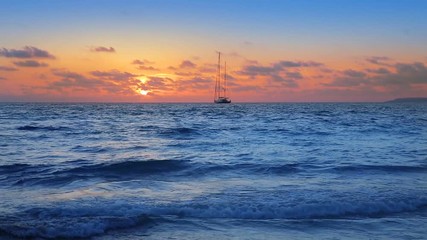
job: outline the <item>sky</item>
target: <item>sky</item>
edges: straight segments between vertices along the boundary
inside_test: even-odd
[[[0,0],[0,101],[49,102],[213,102],[218,52],[222,53],[221,67],[227,62],[228,96],[235,102],[378,102],[404,97],[427,97],[427,0],[214,0]]]

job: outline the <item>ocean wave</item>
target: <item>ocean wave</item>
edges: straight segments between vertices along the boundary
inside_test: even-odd
[[[361,202],[353,200],[337,199],[330,199],[330,201],[317,201],[315,200],[306,202],[302,201],[298,203],[286,203],[266,201],[250,201],[244,200],[237,202],[223,202],[206,204],[200,203],[185,204],[174,208],[158,208],[153,212],[164,215],[175,215],[181,217],[210,218],[252,219],[339,219],[354,218],[381,217],[427,209],[427,198],[419,197],[402,199],[375,199],[365,202]]]
[[[32,181],[35,179],[42,179],[50,175],[53,171],[50,165],[41,165],[19,164],[12,164],[10,165],[0,165],[0,174],[3,178],[0,178],[0,182],[7,183],[14,185],[20,185],[24,184],[28,181]]]
[[[182,127],[178,127],[176,128],[167,128],[158,130],[158,132],[157,132],[160,137],[176,139],[189,140],[194,138],[195,137],[200,135],[200,134],[197,130],[193,128]]]
[[[71,129],[69,127],[61,126],[42,126],[30,125],[27,125],[23,126],[17,127],[17,130],[32,131],[67,131]]]
[[[343,166],[333,167],[332,169],[339,172],[359,172],[370,171],[391,172],[416,172],[420,173],[427,172],[427,165],[419,165],[415,166],[405,165],[350,165],[348,166]]]
[[[77,152],[90,153],[103,153],[111,151],[113,149],[110,147],[92,146],[91,147],[78,145],[74,147],[70,150]]]
[[[192,169],[193,175],[206,174],[214,174],[220,172],[233,172],[240,173],[244,172],[250,174],[279,174],[294,173],[300,171],[301,169],[299,165],[294,163],[290,164],[278,164],[276,165],[248,163],[228,164],[222,164],[206,163],[204,164],[199,164]]]
[[[16,163],[17,164],[1,165],[0,166],[0,173],[6,174],[16,172],[18,172],[32,168],[32,165],[28,164],[24,164]]]
[[[96,178],[123,180],[136,179],[155,175],[167,177],[184,178],[196,178],[210,176],[215,176],[219,174],[235,174],[278,175],[291,174],[303,171],[304,167],[297,164],[270,165],[249,163],[231,164],[196,163],[186,160],[148,160],[144,161],[127,161],[112,163],[89,164],[85,161],[72,161],[73,165],[77,165],[77,167],[69,168],[63,167],[56,170],[54,165],[40,165],[18,164],[0,166],[0,172],[4,177],[1,181],[5,181],[10,183],[14,186],[19,185],[29,186],[36,185],[43,185],[50,186],[67,184],[77,180]]]
[[[0,235],[16,238],[33,239],[65,239],[88,238],[95,236],[104,234],[109,231],[128,228],[138,226],[147,226],[153,223],[152,219],[146,215],[128,217],[112,216],[68,216],[70,217],[57,215],[53,218],[41,219],[37,218],[22,220],[17,220],[16,218],[1,220],[0,223]]]
[[[195,128],[185,127],[164,127],[153,125],[147,125],[139,127],[139,131],[145,133],[162,138],[181,139],[192,139],[196,137],[201,135],[199,131]]]
[[[148,160],[144,161],[127,161],[104,164],[105,163],[86,165],[86,161],[82,161],[81,166],[70,168],[63,167],[59,169],[55,169],[56,165],[40,165],[18,164],[0,166],[0,173],[2,173],[4,178],[0,180],[8,182],[14,185],[50,185],[48,186],[66,184],[77,180],[94,178],[115,179],[123,180],[147,176],[147,175],[160,174],[168,174],[186,169],[190,167],[187,161],[181,160]]]
[[[158,127],[160,126],[150,125],[143,125],[145,126],[141,126],[139,129],[139,131],[144,132],[148,132],[157,131],[162,128]]]
[[[60,206],[43,208],[39,207],[27,209],[12,216],[0,216],[0,237],[4,235],[19,238],[86,238],[104,234],[111,230],[130,228],[138,226],[145,227],[155,224],[161,224],[165,221],[173,221],[173,217],[183,218],[187,217],[205,219],[237,219],[260,220],[276,219],[291,220],[336,219],[354,219],[370,217],[383,217],[417,211],[425,211],[427,207],[427,198],[412,196],[413,197],[385,198],[361,202],[356,200],[342,199],[332,199],[328,201],[303,201],[291,203],[285,200],[277,201],[251,201],[255,199],[235,199],[231,202],[224,198],[220,202],[216,199],[207,200],[200,199],[187,202],[158,203],[136,202],[127,202],[123,199],[118,200],[100,201],[76,202]]]
[[[188,160],[129,160],[120,162],[108,163],[90,164],[86,161],[72,162],[73,167],[69,168],[66,164],[62,165],[38,165],[22,164],[0,165],[0,172],[2,175],[0,182],[7,182],[12,185],[50,185],[48,186],[68,184],[76,180],[96,178],[122,180],[137,179],[155,175],[164,177],[187,178],[194,178],[216,176],[219,174],[232,174],[239,175],[243,174],[254,175],[271,175],[280,176],[294,174],[299,174],[305,172],[333,173],[344,174],[369,172],[374,173],[427,173],[427,166],[423,165],[412,166],[402,165],[355,165],[328,167],[326,166],[294,163],[276,164],[241,163],[231,164],[218,164],[210,162],[204,163],[199,163]]]
[[[96,178],[123,180],[136,179],[155,175],[167,177],[184,178],[194,178],[210,176],[215,176],[219,174],[242,174],[275,175],[292,174],[301,171],[304,167],[297,164],[270,165],[249,163],[231,164],[196,163],[186,160],[156,160],[134,161],[127,161],[112,163],[88,164],[87,161],[78,160],[70,162],[76,167],[71,168],[67,168],[66,165],[59,166],[53,165],[38,165],[22,164],[0,165],[0,172],[3,176],[0,182],[7,182],[14,186],[25,186],[42,185],[51,186],[67,184],[77,180]]]
[[[187,161],[181,160],[147,160],[145,161],[126,161],[114,163],[104,164],[99,164],[84,166],[79,167],[68,170],[63,171],[60,173],[88,173],[92,174],[97,173],[102,174],[106,173],[123,175],[124,174],[143,174],[162,173],[182,170],[188,167]]]

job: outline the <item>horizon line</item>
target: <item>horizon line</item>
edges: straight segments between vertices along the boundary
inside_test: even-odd
[[[0,104],[9,103],[17,103],[34,104],[38,103],[43,104],[43,103],[50,104],[210,104],[210,103],[214,104],[214,102],[206,101],[202,102],[190,101],[186,102],[184,101],[180,102],[180,101],[175,102],[171,101],[147,102],[120,101],[110,101],[112,102],[106,101],[0,101]],[[388,100],[382,101],[267,101],[263,102],[259,101],[236,101],[231,103],[234,104],[277,104],[281,103],[285,104],[287,103],[291,104],[306,103],[388,103],[393,102],[397,100],[423,100],[427,101],[427,97],[406,97],[402,98],[396,98]]]

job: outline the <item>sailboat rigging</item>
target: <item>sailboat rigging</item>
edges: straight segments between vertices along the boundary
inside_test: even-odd
[[[215,88],[214,103],[231,103],[231,99],[227,96],[227,80],[226,67],[226,63],[225,61],[224,68],[224,72],[223,81],[221,81],[221,54],[222,53],[218,52],[218,64],[217,75],[215,84]]]

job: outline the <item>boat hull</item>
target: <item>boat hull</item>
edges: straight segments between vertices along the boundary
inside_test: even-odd
[[[214,103],[231,103],[231,100],[229,98],[221,97],[219,98],[214,100]]]

